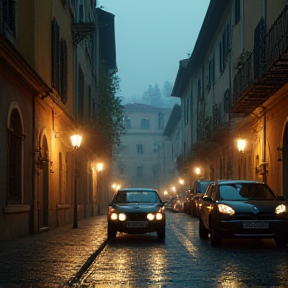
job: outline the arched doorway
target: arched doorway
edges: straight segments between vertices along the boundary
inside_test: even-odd
[[[39,231],[44,230],[49,227],[48,226],[48,216],[49,208],[48,210],[49,204],[49,160],[48,145],[46,136],[44,134],[42,141],[40,158],[41,168],[39,175],[38,196],[37,204],[38,210],[38,221]]]
[[[283,197],[284,195],[285,199],[288,199],[288,124],[286,124],[283,137],[282,154],[282,167],[283,175],[282,173],[283,185]]]

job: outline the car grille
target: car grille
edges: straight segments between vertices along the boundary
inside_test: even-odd
[[[125,215],[127,215],[127,221],[147,221],[147,213],[130,213]]]

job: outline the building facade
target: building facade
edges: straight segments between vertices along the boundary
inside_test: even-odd
[[[97,26],[98,16],[95,1],[71,1],[20,1],[10,0],[0,2],[0,61],[1,141],[1,172],[0,181],[2,185],[0,196],[0,241],[3,241],[55,228],[99,213],[100,206],[97,186],[98,180],[96,166],[101,152],[89,139],[94,132],[92,123],[97,109],[97,75],[101,61],[106,60],[101,58],[99,44],[101,40]],[[80,149],[74,150],[69,137],[78,133],[83,137]],[[114,52],[112,59],[116,60]]]
[[[229,179],[234,178],[253,179],[266,182],[277,194],[287,196],[287,161],[285,148],[287,141],[287,121],[288,113],[286,96],[287,90],[287,73],[285,56],[287,51],[287,1],[246,1],[242,0],[224,1],[211,0],[193,51],[184,68],[179,68],[172,94],[181,98],[183,126],[183,151],[181,160],[182,172],[189,179],[196,180],[199,175],[195,175],[194,168],[201,167],[201,177],[213,180],[223,178]],[[246,141],[245,151],[240,151],[237,146],[239,139]]]
[[[133,103],[135,104],[128,104],[124,106],[126,133],[121,136],[121,146],[118,151],[114,151],[114,164],[113,181],[122,187],[143,187],[159,189],[161,188],[161,176],[163,155],[162,136],[171,112],[171,108],[159,108],[141,104]]]

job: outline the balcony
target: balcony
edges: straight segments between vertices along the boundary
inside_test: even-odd
[[[260,20],[259,24],[255,30],[255,35],[259,31],[258,36],[259,42],[255,44],[253,51],[239,70],[234,79],[234,88],[231,109],[231,113],[251,113],[266,101],[277,91],[285,85],[288,81],[288,32],[286,28],[288,25],[288,6],[286,6],[267,34],[263,37],[262,37],[265,25]]]

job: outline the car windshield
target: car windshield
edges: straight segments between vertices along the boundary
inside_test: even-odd
[[[251,200],[274,200],[277,198],[265,184],[251,183],[238,183],[236,184],[230,184],[220,185],[220,199],[223,200],[236,200],[240,201]]]
[[[160,201],[160,199],[157,193],[153,191],[119,191],[115,198],[115,203],[159,203]]]
[[[204,194],[207,188],[210,183],[210,181],[207,181],[203,182],[198,182],[197,185],[196,189],[197,193],[201,193]]]

